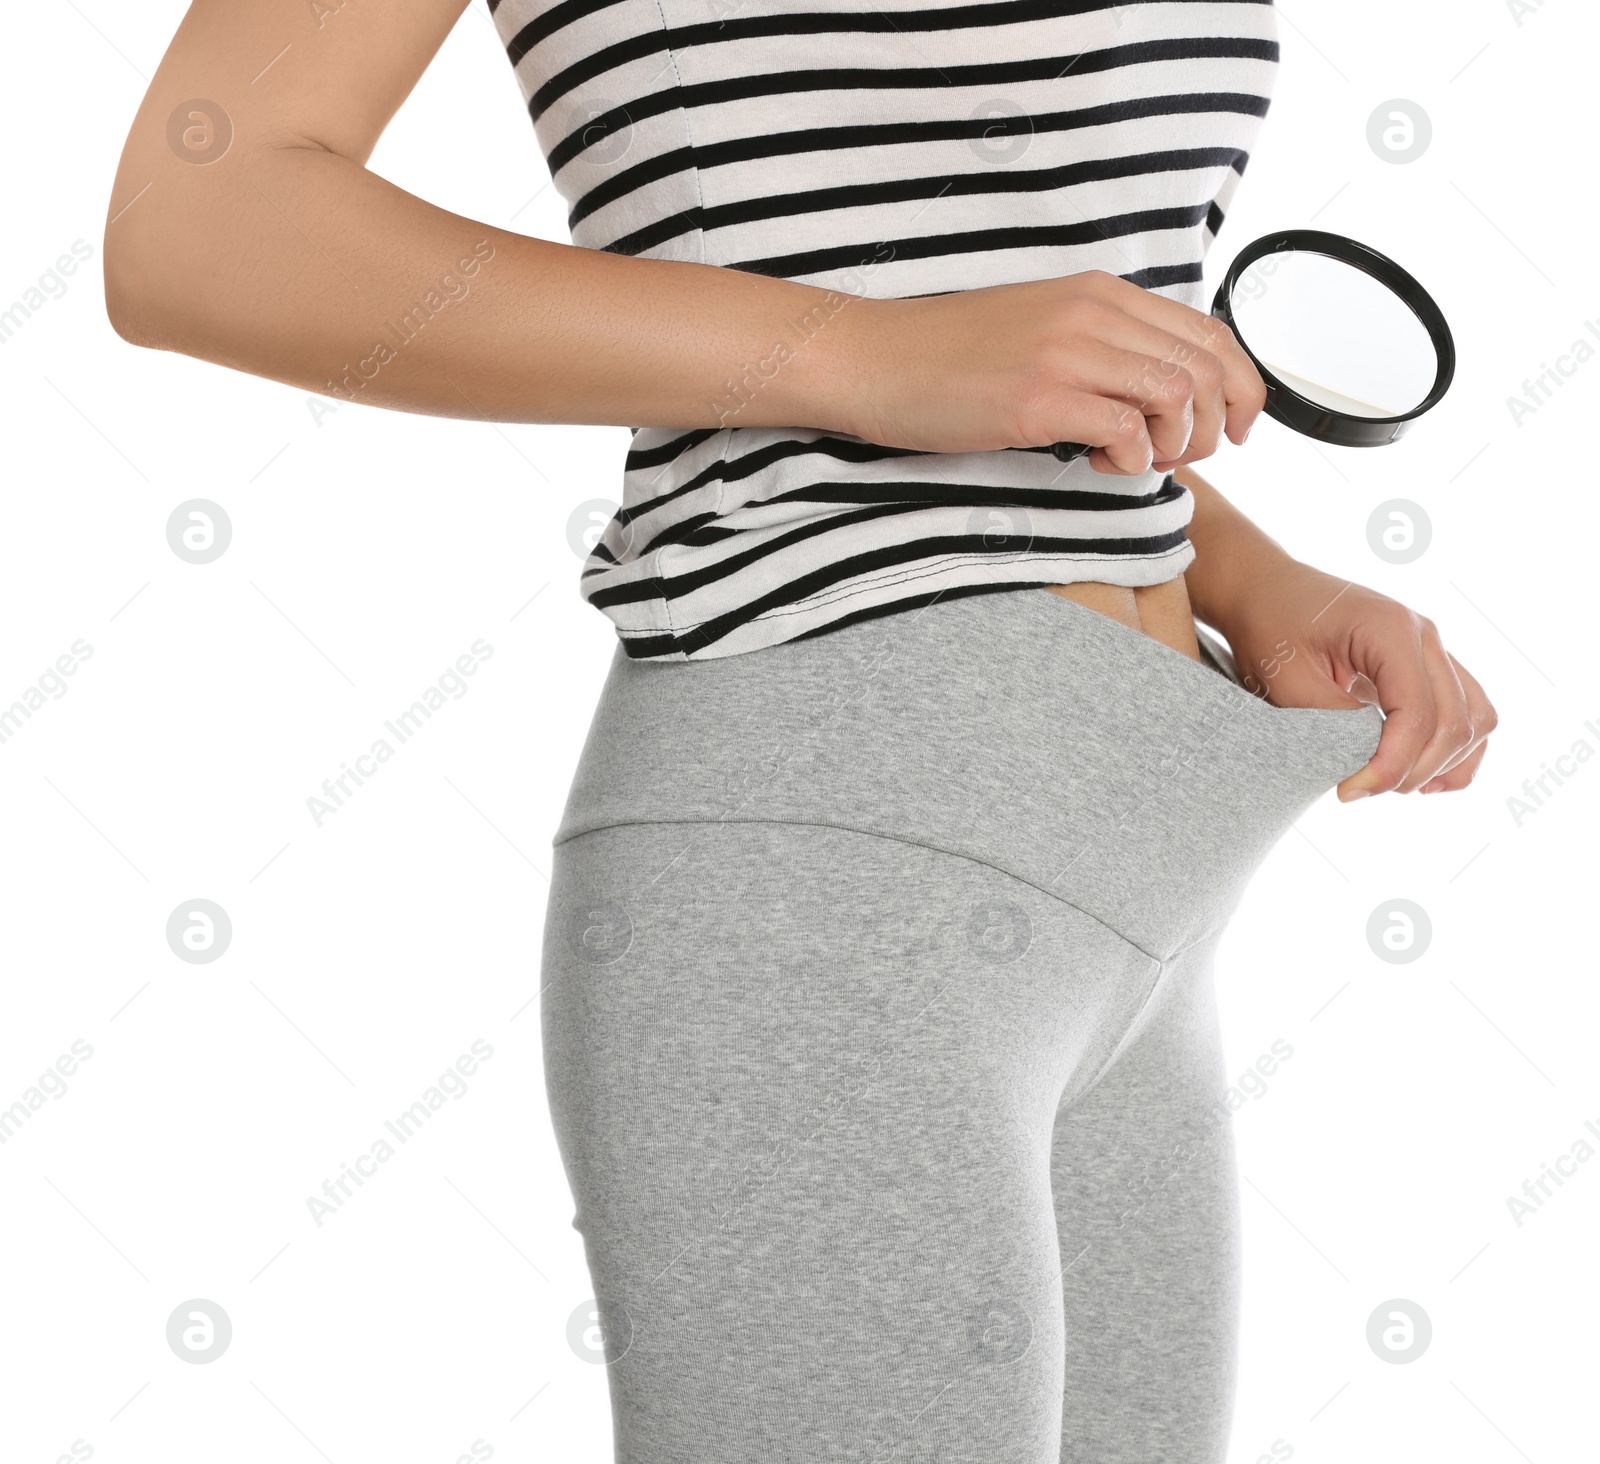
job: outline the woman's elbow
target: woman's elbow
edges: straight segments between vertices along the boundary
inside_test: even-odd
[[[197,196],[184,180],[160,179],[160,186],[142,190],[119,178],[110,203],[101,254],[106,315],[113,329],[124,340],[136,346],[182,351],[185,323],[207,291],[216,224],[214,202],[208,218],[207,199]]]
[[[152,330],[140,285],[138,270],[125,258],[125,252],[108,238],[102,254],[105,310],[110,324],[117,335],[131,345],[154,345]]]
[[[107,229],[102,250],[102,262],[105,308],[110,325],[120,338],[133,345],[161,349],[173,349],[174,313],[163,304],[164,291],[160,282],[160,260],[133,230],[119,232],[120,224],[114,221]]]

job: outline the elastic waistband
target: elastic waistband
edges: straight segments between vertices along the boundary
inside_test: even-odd
[[[1369,759],[1383,726],[1378,709],[1279,709],[1243,689],[1220,642],[1209,642],[1217,664],[1205,665],[1082,605],[1037,588],[951,599],[769,649],[703,662],[652,663],[616,653],[554,843],[620,824],[752,821],[823,825],[912,842],[983,862],[1084,910],[1157,959],[1166,959],[1224,924],[1255,867],[1306,806]]]

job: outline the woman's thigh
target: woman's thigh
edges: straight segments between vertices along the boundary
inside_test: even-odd
[[[1151,1460],[1183,1459],[1184,1464],[1224,1464],[1233,1409],[1240,1276],[1238,1187],[1212,967],[1215,936],[1169,961],[1135,1038],[1093,1089],[1058,1113],[1053,1150],[1053,1191],[1062,1256],[1066,1346],[1061,1464],[1145,1464]]]
[[[946,1464],[1057,1464],[1062,1422],[1062,1269],[1052,1197],[1051,1144],[1062,1099],[1088,1090],[1132,1031],[1158,981],[1159,964],[1073,906],[974,860],[871,834],[793,823],[619,825],[559,845],[546,932],[544,1024],[548,1093],[605,1328],[619,1461],[743,1464],[756,1459],[940,1461]]]

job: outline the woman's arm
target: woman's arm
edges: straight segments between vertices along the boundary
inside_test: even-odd
[[[1368,764],[1338,786],[1341,802],[1385,791],[1452,791],[1468,786],[1480,765],[1498,718],[1482,687],[1444,648],[1436,625],[1397,601],[1304,564],[1291,556],[1191,468],[1174,475],[1195,495],[1195,511],[1188,531],[1197,556],[1185,576],[1194,613],[1226,637],[1249,689],[1280,706],[1352,707],[1374,700],[1386,713],[1382,741]]]
[[[1239,442],[1262,405],[1261,382],[1230,336],[1201,314],[1102,273],[912,300],[875,300],[708,265],[637,259],[519,236],[439,209],[377,177],[364,166],[378,138],[457,20],[466,0],[348,1],[322,19],[301,0],[194,0],[150,87],[127,140],[110,205],[104,252],[108,312],[119,334],[138,344],[179,351],[304,388],[403,410],[493,419],[674,427],[809,426],[921,450],[962,452],[1072,440],[1094,444],[1094,466],[1123,474],[1206,456],[1225,432]],[[233,130],[226,152],[214,161],[182,140],[206,141],[207,117]]]
[[[1195,616],[1226,634],[1228,625],[1237,623],[1240,612],[1259,602],[1261,584],[1295,563],[1285,550],[1215,488],[1190,468],[1173,475],[1192,493],[1195,507],[1187,535],[1196,547],[1196,559],[1184,574]],[[1252,669],[1241,662],[1241,673]]]
[[[120,334],[134,343],[175,350],[308,389],[431,414],[525,421],[704,424],[707,406],[740,363],[765,358],[787,322],[817,309],[828,292],[732,271],[638,261],[511,234],[435,207],[385,181],[364,167],[378,139],[463,10],[466,0],[410,0],[397,6],[350,0],[320,28],[304,0],[200,0],[189,9],[132,126],[116,179],[104,252],[109,315]],[[844,373],[831,339],[819,339],[771,396],[805,401],[807,417],[842,428]],[[222,159],[196,164],[173,132],[208,121],[180,103],[203,97],[220,109],[210,126],[233,130]],[[767,402],[745,414],[758,423]],[[381,341],[394,359],[377,361]]]

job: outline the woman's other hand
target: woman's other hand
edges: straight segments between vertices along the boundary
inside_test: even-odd
[[[1498,715],[1480,684],[1445,648],[1435,622],[1377,592],[1286,557],[1224,629],[1248,688],[1276,705],[1290,707],[1351,707],[1374,702],[1386,713],[1380,744],[1369,763],[1337,787],[1341,802],[1387,791],[1427,793],[1465,789],[1480,767]]]
[[[1177,479],[1193,493],[1196,507],[1188,531],[1198,555],[1185,577],[1195,615],[1225,635],[1249,689],[1277,706],[1349,708],[1372,702],[1385,712],[1385,723],[1378,748],[1367,764],[1337,787],[1342,802],[1382,792],[1453,791],[1467,787],[1480,767],[1498,715],[1480,684],[1445,648],[1435,623],[1385,595],[1295,560],[1193,470],[1180,470]]]

